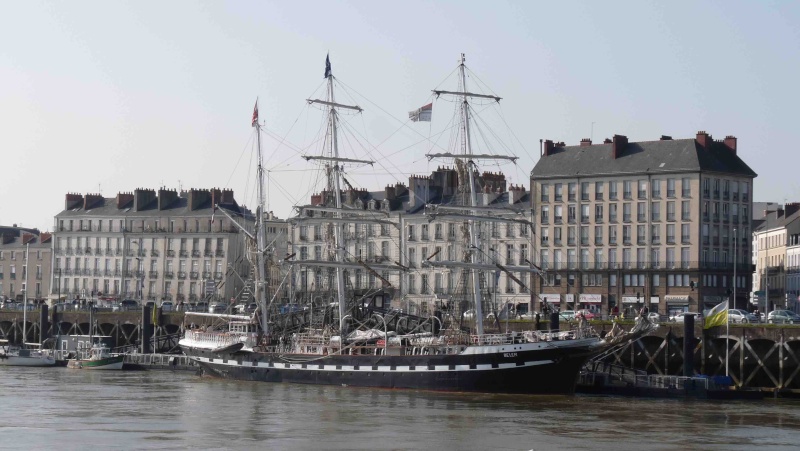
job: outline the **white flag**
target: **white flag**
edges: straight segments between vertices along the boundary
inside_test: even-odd
[[[409,119],[414,122],[421,121],[426,121],[430,122],[432,115],[432,103],[430,103],[416,110],[409,112]]]

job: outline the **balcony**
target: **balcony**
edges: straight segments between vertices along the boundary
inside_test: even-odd
[[[166,252],[167,257],[174,257],[175,255],[175,251],[171,249],[168,249]]]
[[[668,213],[667,216],[667,221],[674,222],[675,220],[675,214],[673,213]]]
[[[548,224],[549,222],[549,215],[543,214],[541,216],[541,223],[544,224]]]
[[[555,216],[554,221],[555,224],[562,224],[563,222],[563,217],[561,216]]]
[[[723,214],[722,219],[723,222],[728,223],[730,219],[729,215],[725,214]]]
[[[702,220],[706,222],[708,222],[710,217],[708,213],[704,213],[702,216]]]
[[[681,241],[682,244],[690,244],[690,240],[689,236],[682,236]]]
[[[675,237],[673,236],[668,236],[667,239],[667,244],[675,244]]]
[[[149,278],[154,279],[158,278],[158,271],[149,271]]]
[[[588,246],[589,244],[589,238],[587,237],[582,237],[581,240],[581,245],[584,246]]]
[[[196,271],[192,271],[190,274],[190,278],[193,280],[197,280],[199,277],[199,273]]]
[[[178,293],[176,296],[176,300],[180,302],[185,300],[185,294],[183,293]]]
[[[691,190],[689,189],[683,189],[682,192],[682,198],[691,198]]]
[[[188,251],[184,249],[181,249],[179,252],[179,257],[183,258],[188,257]]]
[[[205,279],[211,279],[211,277],[212,273],[209,271],[204,271],[202,274],[202,278]]]
[[[595,200],[598,201],[602,201],[604,196],[603,197],[603,193],[595,193]]]
[[[543,194],[541,196],[541,202],[544,203],[549,203],[549,195]]]
[[[660,191],[653,191],[651,195],[651,198],[655,199],[659,199],[661,198],[661,194]]]
[[[573,224],[577,223],[576,222],[576,217],[574,216],[568,216],[568,223]]]
[[[159,251],[154,249],[150,251],[150,256],[153,257],[158,257],[159,255]]]
[[[712,218],[712,222],[719,222],[720,220],[720,215],[718,214],[713,214]]]
[[[575,238],[568,238],[568,246],[574,246],[576,245],[576,241]]]
[[[549,246],[549,241],[548,237],[542,237],[540,240],[541,247],[542,246]]]
[[[615,201],[618,200],[617,193],[616,191],[613,191],[609,193],[609,200]]]
[[[629,214],[623,214],[623,222],[627,223],[631,222],[631,215]]]
[[[595,219],[595,223],[603,223],[603,217],[601,216],[597,216],[596,214]]]
[[[568,196],[568,201],[571,202],[577,201],[576,200],[576,194],[574,193],[570,193]]]
[[[660,214],[656,213],[655,213],[651,215],[651,221],[655,222],[659,222],[661,221],[661,217]]]
[[[643,237],[638,237],[637,240],[637,244],[640,245],[646,245],[647,243],[646,239]]]
[[[682,221],[690,221],[691,219],[691,217],[689,213],[687,212],[683,212],[681,218]]]
[[[731,194],[727,191],[723,191],[723,200],[727,200],[729,198],[729,194]]]
[[[216,249],[215,252],[215,256],[218,257],[224,257],[224,250],[220,249]]]
[[[639,190],[638,193],[638,199],[646,199],[647,197],[646,193],[647,194],[645,190]]]
[[[640,222],[646,222],[646,215],[642,214],[638,214],[637,217],[637,221]]]
[[[601,246],[603,244],[603,240],[602,237],[595,237],[595,245],[597,246]]]
[[[609,240],[609,245],[617,246],[617,238],[615,237],[611,237]]]
[[[83,255],[84,253],[84,248],[76,248],[75,250],[75,254],[78,255]]]
[[[562,239],[556,238],[558,239],[554,239],[554,245],[557,246],[561,246],[562,244]]]
[[[181,279],[186,279],[187,275],[188,274],[184,271],[179,271],[177,277],[177,278],[183,280]]]
[[[66,254],[69,255],[74,255],[74,249],[70,247],[67,247],[66,250]]]
[[[121,256],[123,253],[123,249],[119,248],[116,248],[114,252],[116,256]]]
[[[702,244],[704,245],[708,245],[710,244],[710,240],[708,236],[703,236],[702,239]]]
[[[710,191],[706,189],[704,189],[703,192],[703,198],[707,198],[706,199],[710,198]]]
[[[555,202],[562,202],[563,200],[563,195],[559,194],[555,194],[554,198]]]
[[[738,201],[739,199],[739,193],[737,192],[733,192],[732,195],[732,200],[734,201]]]
[[[631,238],[627,237],[629,238],[623,238],[623,245],[632,245]]]
[[[588,192],[585,192],[581,193],[581,199],[582,201],[586,201],[590,200],[590,197]]]
[[[211,249],[205,249],[204,252],[204,256],[207,257],[212,257],[213,255],[213,253]]]
[[[191,253],[192,257],[200,257],[201,255],[200,250],[198,249],[193,249]]]
[[[589,216],[587,215],[582,215],[581,218],[581,223],[589,223]]]
[[[668,188],[667,193],[667,197],[670,198],[675,198],[676,193],[674,189],[670,190]]]
[[[720,192],[719,190],[715,190],[714,189],[713,194],[714,199],[719,199],[720,197]]]
[[[174,273],[170,271],[168,271],[164,273],[164,278],[167,279],[173,279],[174,277]]]
[[[629,200],[632,199],[632,192],[630,191],[624,191],[623,196],[623,197],[625,200]]]
[[[214,275],[214,279],[217,280],[221,280],[223,277],[223,273],[221,272],[215,272]]]

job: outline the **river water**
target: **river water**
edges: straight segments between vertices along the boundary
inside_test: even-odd
[[[128,372],[96,372],[56,368],[46,369],[1,367],[0,376],[0,449],[87,449],[212,449],[323,450],[424,449],[447,450],[739,450],[800,448],[800,401],[787,399],[731,402],[638,399],[592,396],[534,396],[446,393],[242,382],[200,377],[188,372],[152,371]]]

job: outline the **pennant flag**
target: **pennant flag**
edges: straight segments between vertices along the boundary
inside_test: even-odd
[[[724,301],[713,308],[709,311],[705,319],[704,329],[708,329],[717,326],[726,325],[728,321],[728,301]]]
[[[329,78],[331,75],[331,64],[329,59],[329,55],[330,54],[326,55],[325,71],[324,78]]]
[[[430,103],[416,110],[409,112],[409,119],[414,122],[421,121],[426,121],[430,122],[432,115],[432,103]]]
[[[253,113],[251,122],[251,126],[255,127],[258,122],[258,103],[257,105],[258,100],[256,100]]]

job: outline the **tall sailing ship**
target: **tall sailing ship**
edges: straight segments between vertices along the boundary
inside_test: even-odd
[[[391,263],[368,261],[348,254],[344,227],[354,223],[403,228],[380,210],[345,209],[342,186],[351,186],[343,174],[344,165],[367,166],[373,161],[340,156],[338,131],[340,110],[362,112],[360,107],[336,102],[333,73],[326,58],[327,98],[307,100],[328,112],[323,155],[303,157],[321,166],[327,186],[314,205],[301,206],[293,223],[320,226],[329,238],[325,256],[299,260],[287,255],[285,271],[290,275],[296,267],[325,268],[330,274],[336,297],[323,305],[312,303],[302,308],[315,320],[299,327],[281,319],[281,312],[273,306],[281,287],[267,286],[267,247],[264,225],[264,170],[261,153],[261,128],[255,111],[252,123],[258,138],[259,203],[256,233],[247,233],[251,242],[258,309],[253,315],[194,314],[225,322],[212,327],[187,329],[179,346],[210,375],[243,380],[415,389],[512,393],[573,393],[577,376],[585,361],[606,347],[606,343],[587,325],[570,330],[550,332],[535,330],[502,333],[484,330],[485,291],[482,277],[502,272],[524,287],[525,283],[513,274],[540,274],[541,270],[529,261],[527,266],[505,266],[482,255],[480,226],[497,222],[518,223],[532,230],[533,224],[517,215],[492,215],[478,201],[477,171],[482,161],[512,160],[516,157],[473,152],[470,131],[470,102],[477,98],[500,101],[499,97],[469,92],[463,54],[458,69],[460,78],[457,91],[434,91],[434,95],[456,99],[460,139],[455,152],[429,154],[428,158],[450,160],[458,171],[458,190],[451,203],[425,206],[429,220],[455,222],[463,232],[464,240],[461,257],[447,261],[427,255],[422,262]],[[417,263],[460,274],[462,302],[449,302],[429,314],[414,314],[391,307],[395,291],[385,274],[409,272]],[[381,281],[383,288],[363,294],[347,288],[347,271],[364,270]],[[414,113],[416,119],[431,112],[427,106]],[[475,322],[464,328],[466,311]]]

